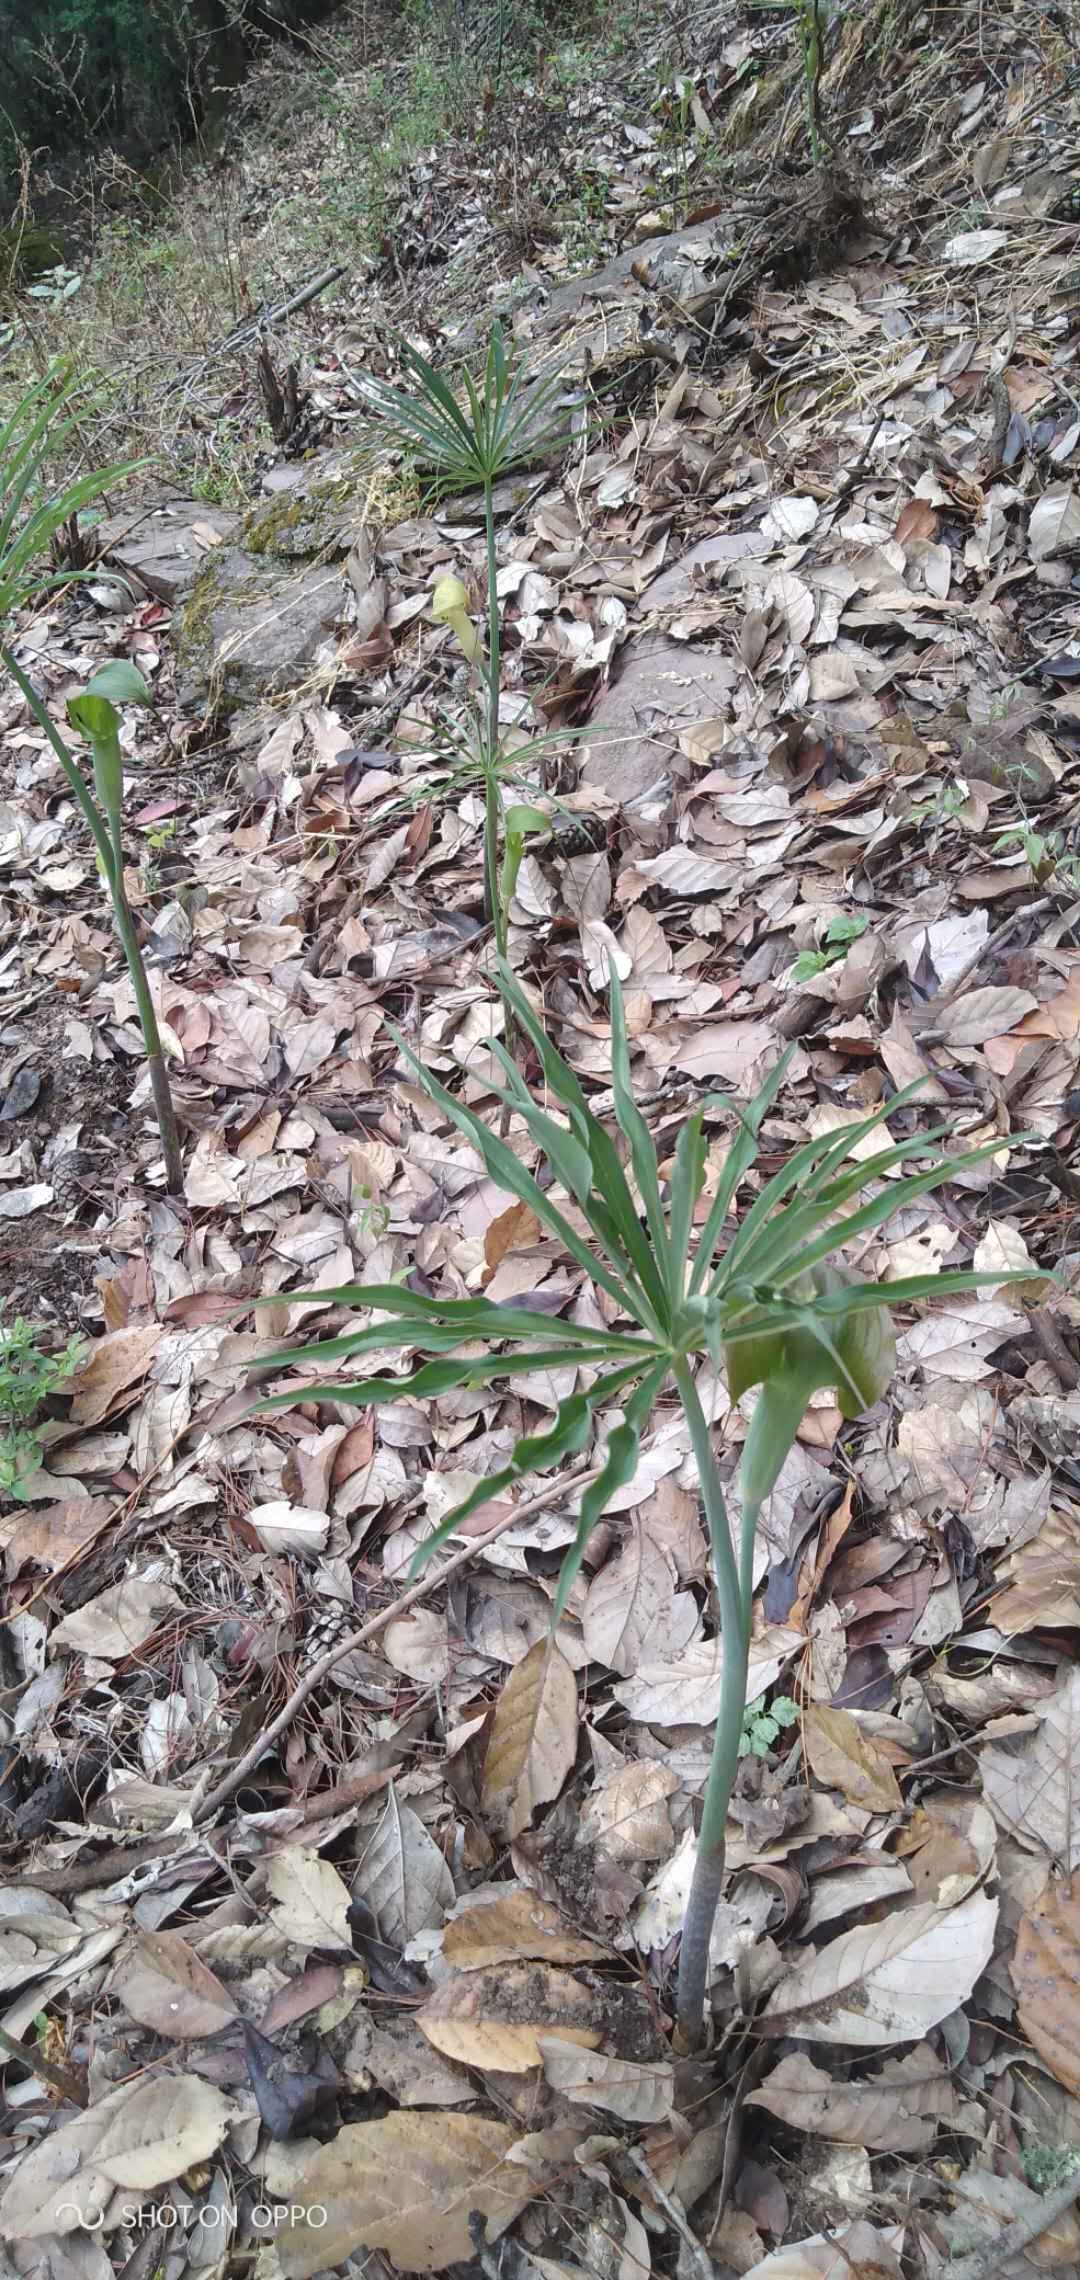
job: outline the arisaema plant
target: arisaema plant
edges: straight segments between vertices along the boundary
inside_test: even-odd
[[[478,490],[482,496],[487,572],[487,648],[469,616],[467,590],[456,576],[440,580],[433,597],[433,614],[450,628],[478,680],[481,698],[470,740],[483,784],[485,812],[484,851],[485,899],[499,954],[506,954],[507,906],[500,887],[501,782],[508,769],[500,731],[501,621],[498,591],[494,491],[501,478],[554,450],[566,434],[557,403],[564,383],[560,372],[534,373],[524,359],[510,361],[501,324],[492,326],[484,369],[478,380],[465,370],[458,391],[412,347],[402,347],[401,362],[411,386],[405,389],[367,378],[360,384],[364,400],[412,456],[434,496]]]
[[[0,664],[12,677],[52,747],[93,838],[135,995],[170,1193],[182,1188],[183,1174],[176,1120],[155,1010],[124,881],[122,837],[123,771],[116,702],[150,702],[149,691],[134,665],[120,659],[104,666],[82,695],[69,702],[69,718],[89,744],[93,788],[41,694],[13,652],[12,622],[16,612],[51,588],[69,585],[75,573],[42,568],[52,537],[80,510],[132,469],[106,466],[59,490],[49,483],[45,468],[75,430],[75,421],[66,412],[76,384],[63,367],[56,366],[24,394],[7,423],[0,428]]]
[[[711,1931],[724,1873],[725,1820],[743,1732],[751,1620],[753,1551],[759,1520],[815,1390],[834,1388],[843,1416],[852,1418],[883,1396],[895,1364],[890,1308],[1004,1279],[972,1272],[914,1276],[885,1285],[861,1279],[842,1259],[845,1248],[954,1175],[992,1154],[999,1142],[951,1158],[940,1151],[947,1127],[894,1141],[886,1122],[919,1092],[913,1084],[853,1124],[808,1140],[755,1194],[739,1220],[736,1207],[755,1163],[762,1120],[779,1090],[787,1058],[780,1060],[748,1107],[711,1096],[686,1117],[664,1182],[651,1133],[634,1099],[621,988],[611,972],[612,1101],[619,1142],[598,1118],[509,967],[500,961],[498,982],[510,1017],[535,1054],[541,1080],[534,1091],[499,1044],[502,1111],[544,1158],[549,1178],[537,1178],[479,1115],[452,1096],[394,1032],[409,1069],[452,1124],[470,1140],[495,1184],[526,1205],[591,1285],[605,1326],[589,1326],[522,1306],[424,1295],[394,1284],[304,1293],[305,1302],[352,1306],[368,1317],[356,1327],[272,1360],[318,1374],[269,1399],[268,1407],[321,1399],[358,1406],[407,1399],[422,1403],[458,1387],[497,1385],[544,1367],[578,1373],[551,1426],[519,1439],[509,1462],[448,1515],[416,1554],[418,1567],[484,1502],[586,1448],[599,1421],[606,1436],[601,1470],[582,1494],[576,1535],[563,1563],[553,1614],[559,1621],[592,1531],[614,1492],[633,1477],[650,1417],[665,1388],[673,1388],[685,1414],[706,1516],[722,1635],[722,1690],[693,1883],[683,1930],[677,2000],[679,2039],[692,2048],[702,2036]],[[732,1400],[758,1387],[738,1470],[741,1519],[736,1543],[727,1516],[715,1440],[698,1385],[701,1364],[725,1371]],[[721,1112],[733,1121],[733,1136],[718,1173],[710,1169],[705,1126]],[[407,1365],[347,1380],[336,1374],[376,1356]]]

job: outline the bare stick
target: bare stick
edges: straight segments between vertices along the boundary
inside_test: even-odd
[[[263,308],[237,326],[213,349],[194,365],[187,368],[168,383],[163,392],[166,397],[198,378],[220,357],[244,345],[306,305],[345,273],[345,264],[339,264],[326,269],[307,285],[276,306]]]
[[[980,2250],[947,2266],[948,2280],[990,2280],[990,2276],[1003,2270],[1070,2208],[1080,2193],[1080,2165],[1067,2179],[1038,2199],[1036,2206],[999,2233]]]
[[[564,1496],[569,1488],[581,1488],[599,1476],[601,1466],[594,1466],[567,1479],[556,1481],[518,1506],[483,1535],[475,1538],[441,1568],[433,1568],[428,1575],[324,1654],[297,1685],[275,1718],[267,1723],[242,1757],[238,1759],[221,1781],[192,1809],[193,1826],[200,1826],[213,1817],[242,1784],[267,1752],[282,1736],[333,1668],[394,1620],[427,1597],[512,1526],[519,1525]]]

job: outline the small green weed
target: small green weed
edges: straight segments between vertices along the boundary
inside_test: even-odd
[[[789,1697],[782,1695],[774,1698],[767,1711],[764,1696],[747,1705],[744,1712],[738,1752],[740,1758],[750,1755],[763,1759],[767,1756],[783,1730],[797,1723],[799,1715],[798,1705]]]
[[[851,945],[866,932],[869,922],[865,915],[841,915],[832,920],[826,928],[819,949],[801,952],[790,970],[792,980],[797,983],[804,983],[845,958]]]
[[[1055,2190],[1080,2169],[1080,2149],[1073,2145],[1050,2145],[1034,2139],[1023,2148],[1021,2157],[1025,2176],[1030,2186],[1041,2194]]]
[[[994,843],[996,852],[1016,846],[1021,848],[1040,886],[1056,877],[1073,889],[1080,887],[1080,855],[1068,849],[1064,835],[1055,830],[1043,834],[1027,823],[1006,827]]]
[[[83,1342],[73,1337],[61,1353],[49,1355],[39,1344],[39,1331],[20,1315],[7,1325],[0,1321],[0,1494],[24,1502],[27,1483],[41,1465],[42,1439],[33,1422],[46,1399],[64,1385],[78,1367],[83,1353]]]

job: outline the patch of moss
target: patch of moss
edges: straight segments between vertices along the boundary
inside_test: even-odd
[[[242,526],[242,542],[253,555],[274,555],[287,559],[307,559],[322,554],[346,553],[350,544],[349,509],[355,507],[355,521],[362,519],[357,485],[344,475],[319,481],[305,487],[299,495],[286,492],[253,509]]]

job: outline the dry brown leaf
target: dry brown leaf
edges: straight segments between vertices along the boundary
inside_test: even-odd
[[[555,2035],[540,2035],[539,2046],[547,2082],[573,2104],[597,2107],[632,2122],[657,2123],[667,2120],[673,2111],[674,2068],[666,2062],[644,2065],[609,2056]]]
[[[643,1520],[638,1516],[620,1550],[599,1569],[589,1588],[582,1614],[582,1633],[588,1658],[628,1677],[638,1666],[643,1649],[665,1604],[671,1600],[675,1579],[661,1548],[656,1544]]]
[[[228,1991],[177,1932],[141,1933],[130,1953],[115,1967],[110,1987],[131,2017],[166,2037],[194,2040],[217,2032],[236,2015],[236,2004]]]
[[[650,1761],[628,1762],[595,1787],[585,1801],[580,1824],[583,1841],[594,1844],[611,1859],[628,1865],[666,1859],[674,1848],[674,1833],[666,1801],[680,1789],[679,1777],[669,1768]]]
[[[93,2162],[102,2175],[118,2186],[146,2193],[213,2154],[234,2117],[231,2107],[218,2090],[196,2076],[164,2074],[141,2082],[137,2098],[120,2112],[114,2112],[94,2151]]]
[[[827,1787],[838,1788],[850,1802],[873,1812],[889,1812],[899,1809],[903,1801],[893,1768],[885,1754],[861,1728],[856,1718],[848,1711],[814,1705],[806,1712],[803,1729],[804,1743],[809,1764],[816,1778]]]
[[[1011,1577],[1010,1585],[992,1601],[992,1620],[1007,1638],[1045,1626],[1050,1629],[1080,1627],[1080,1522],[1065,1508],[1051,1510],[1037,1536],[1009,1559],[1004,1572]]]
[[[512,1839],[528,1826],[538,1805],[556,1799],[574,1763],[577,1741],[577,1689],[573,1671],[551,1637],[539,1641],[510,1673],[496,1706],[483,1776],[482,1804],[493,1820]]]
[[[758,1020],[740,1020],[699,1026],[689,1035],[673,1044],[666,1066],[680,1069],[690,1076],[706,1078],[719,1077],[730,1083],[739,1083],[776,1041],[771,1023]]]
[[[843,2229],[817,2235],[779,2249],[744,2271],[743,2280],[902,2280],[898,2253],[903,2244],[904,2228],[900,2225],[883,2232],[860,2219]]]
[[[516,2134],[503,2124],[449,2111],[396,2113],[381,2120],[346,2125],[331,2143],[320,2148],[298,2176],[291,2198],[297,2206],[316,2211],[316,2219],[291,2218],[274,2239],[285,2280],[307,2280],[308,2275],[333,2268],[358,2249],[384,2252],[401,2272],[431,2272],[474,2258],[469,2216],[476,2210],[486,2219],[486,2240],[495,2242],[538,2189],[538,2179],[525,2167],[508,2165]]]
[[[166,1616],[181,1610],[183,1603],[171,1584],[160,1578],[132,1574],[63,1618],[52,1633],[52,1645],[108,1661],[120,1661],[138,1652]]]
[[[540,2037],[552,2033],[595,2050],[604,2038],[598,1997],[566,1972],[541,1963],[507,1967],[500,1966],[452,1974],[442,1981],[416,2016],[422,2031],[435,2048],[459,2064],[515,2072],[524,2072],[541,2062]]]
[[[935,1024],[947,1043],[957,1045],[978,1045],[1009,1031],[1026,1016],[1037,1010],[1037,1003],[1027,991],[1003,985],[982,987],[968,992],[942,1011]]]
[[[791,2127],[840,2142],[900,2153],[925,2152],[932,2144],[939,2122],[950,2120],[957,2110],[957,2095],[947,2069],[925,2042],[898,2058],[889,2059],[873,2078],[834,2080],[802,2052],[784,2057],[762,2085],[749,2095],[746,2103],[761,2106]]]
[[[395,1786],[391,1783],[385,1807],[366,1846],[359,1864],[354,1889],[367,1902],[378,1924],[380,1938],[402,1948],[419,1932],[441,1926],[455,1896],[454,1880],[445,1857],[413,1809],[399,1802]]]
[[[70,1390],[73,1396],[71,1414],[74,1421],[85,1426],[96,1425],[125,1404],[127,1397],[144,1379],[164,1333],[161,1324],[153,1323],[139,1327],[121,1329],[107,1334],[95,1343],[82,1365],[70,1382]]]
[[[487,1272],[482,1280],[488,1282],[507,1253],[534,1244],[540,1233],[540,1222],[528,1205],[518,1202],[499,1213],[489,1224],[484,1239],[484,1255]]]
[[[985,1797],[999,1823],[1025,1845],[1043,1853],[1070,1872],[1080,1866],[1080,1668],[1071,1667],[1055,1692],[1038,1704],[1039,1728],[1019,1744],[989,1742],[981,1752],[980,1766]]]
[[[470,1970],[529,1957],[557,1964],[610,1961],[610,1951],[594,1940],[574,1930],[557,1909],[528,1886],[521,1884],[493,1889],[489,1897],[472,1896],[468,1904],[446,1923],[443,1938],[443,1955],[457,1969]]]
[[[449,1668],[448,1626],[446,1613],[427,1607],[417,1607],[409,1613],[393,1619],[382,1633],[382,1646],[388,1660],[397,1671],[423,1685],[436,1685],[446,1680]]]
[[[352,1950],[352,1940],[348,1914],[350,1894],[336,1868],[313,1850],[300,1846],[289,1846],[272,1855],[266,1870],[267,1883],[274,1900],[273,1917],[278,1933],[293,1944],[305,1948],[327,1946]]]
[[[1071,2092],[1080,2094],[1080,1874],[1076,1872],[1065,1889],[1050,1884],[1038,1907],[1021,1918],[1010,1974],[1017,1994],[1019,2025],[1057,2079]]]
[[[998,1901],[977,1892],[945,1915],[928,1904],[894,1912],[877,1923],[860,1923],[796,1965],[770,1996],[761,2021],[764,2033],[792,2035],[809,2041],[873,2047],[918,2039],[967,1999],[992,1953]]]

